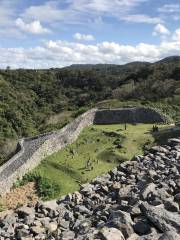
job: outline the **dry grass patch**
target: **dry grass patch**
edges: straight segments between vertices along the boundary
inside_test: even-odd
[[[34,204],[38,201],[38,197],[36,193],[35,184],[31,182],[30,182],[25,185],[14,189],[13,189],[3,197],[1,199],[2,210],[9,209],[15,209],[20,206],[29,204],[36,205]]]

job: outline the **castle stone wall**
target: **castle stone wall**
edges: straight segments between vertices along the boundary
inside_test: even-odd
[[[94,124],[107,124],[134,123],[156,123],[165,122],[166,120],[165,116],[164,116],[160,114],[155,110],[151,108],[146,108],[140,107],[138,108],[134,108],[114,109],[106,109],[98,110],[96,113],[94,121]]]
[[[22,178],[23,175],[34,168],[40,163],[42,159],[58,151],[63,148],[68,144],[73,143],[77,138],[82,130],[86,127],[92,124],[106,124],[129,123],[162,123],[166,121],[166,118],[154,110],[150,108],[133,108],[129,109],[93,109],[83,114],[57,132],[53,132],[48,134],[40,135],[36,137],[26,139],[22,139],[19,143],[22,149],[16,154],[8,161],[0,167],[0,194],[4,194],[8,192],[18,178]]]

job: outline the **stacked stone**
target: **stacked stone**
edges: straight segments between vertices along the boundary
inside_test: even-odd
[[[31,138],[21,139],[20,143],[21,147],[20,151],[16,154],[3,165],[0,168],[0,194],[6,194],[17,180],[33,169],[46,157],[62,149],[68,144],[70,144],[76,140],[82,130],[86,127],[92,124],[104,124],[127,123],[163,123],[168,122],[168,118],[165,115],[161,114],[154,109],[141,107],[136,108],[114,109],[107,109],[103,110],[94,108],[84,113],[78,117],[73,121],[61,129],[59,131],[41,135]]]
[[[22,240],[39,239],[48,239],[71,240],[75,239],[82,240],[153,240],[176,240],[180,239],[180,138],[169,140],[167,145],[154,147],[143,156],[136,156],[130,161],[121,164],[109,173],[95,179],[90,183],[82,186],[79,192],[69,194],[60,200],[47,202],[38,202],[35,207],[28,206],[19,208],[17,211],[1,219],[0,224],[0,239],[18,239]]]

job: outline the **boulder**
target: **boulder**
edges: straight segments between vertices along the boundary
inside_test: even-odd
[[[17,212],[19,217],[23,217],[23,218],[27,216],[35,217],[35,212],[34,208],[31,208],[29,207],[24,206],[22,207],[18,209],[17,209],[16,213]]]
[[[61,235],[61,239],[66,240],[74,240],[75,238],[75,233],[72,231],[64,231],[66,232],[62,232]]]
[[[133,228],[136,233],[141,236],[142,235],[146,235],[150,233],[151,227],[149,224],[145,223],[142,221],[138,221],[134,226],[133,224]]]
[[[103,237],[104,240],[125,240],[125,239],[121,231],[115,228],[110,228],[104,227],[100,232],[100,236]]]
[[[74,211],[76,212],[80,212],[78,213],[84,214],[91,215],[91,211],[84,206],[82,205],[76,205]]]
[[[56,231],[58,227],[58,224],[56,222],[53,222],[49,223],[49,225],[47,227],[48,232],[52,233]]]
[[[171,200],[169,200],[165,202],[164,205],[166,210],[173,212],[178,212],[179,211],[179,207],[178,203],[175,202]]]
[[[174,196],[174,200],[180,205],[180,193],[179,193]]]
[[[56,200],[53,200],[45,202],[42,204],[42,208],[44,208],[48,210],[49,212],[51,210],[56,211],[58,209],[58,205]]]
[[[34,226],[30,228],[31,232],[35,235],[38,235],[45,232],[45,229],[43,227],[39,226]]]
[[[169,153],[169,150],[167,148],[160,146],[155,146],[151,148],[151,151],[157,153],[155,152],[161,153],[165,153],[165,154]]]
[[[180,235],[176,233],[173,231],[168,231],[162,235],[158,240],[180,240]]]
[[[127,238],[131,236],[134,232],[133,227],[132,229],[133,222],[129,213],[124,212],[120,210],[116,210],[118,211],[114,211],[111,213],[107,223],[106,226],[110,227],[114,227],[120,230],[123,234],[125,238]]]
[[[171,231],[175,231],[175,229],[180,229],[180,216],[178,213],[174,213],[170,212],[165,209],[164,209],[163,205],[155,207],[153,207],[146,203],[142,203],[141,208],[141,209],[144,214],[152,224],[156,227],[161,231],[164,232]]]
[[[169,139],[168,142],[170,145],[175,146],[176,145],[180,145],[180,139],[178,138],[171,138],[173,139]]]
[[[154,183],[149,183],[149,184],[145,186],[145,187],[142,191],[141,195],[143,200],[146,200],[150,198],[154,195],[154,196],[157,195],[156,186]]]

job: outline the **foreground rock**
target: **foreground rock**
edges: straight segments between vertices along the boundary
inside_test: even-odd
[[[79,191],[68,195],[62,199],[55,201],[45,202],[38,202],[34,208],[28,206],[22,207],[15,212],[2,217],[0,224],[0,239],[16,240],[40,239],[38,240],[48,239],[71,240],[75,239],[82,240],[171,240],[180,240],[180,213],[179,209],[180,205],[180,139],[171,139],[166,146],[161,146],[153,147],[148,153],[143,156],[136,156],[130,161],[121,164],[109,173],[95,179],[90,183],[83,185]]]

